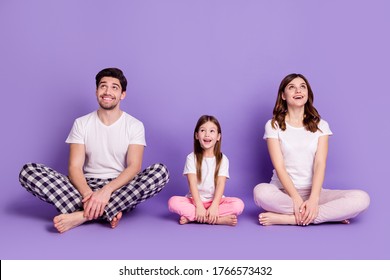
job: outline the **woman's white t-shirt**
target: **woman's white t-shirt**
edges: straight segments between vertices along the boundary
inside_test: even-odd
[[[200,197],[202,201],[209,201],[213,199],[215,190],[214,177],[215,170],[216,166],[216,158],[214,157],[208,158],[203,156],[202,166],[201,171],[202,169],[202,179],[200,183],[198,183],[198,189]],[[189,174],[196,174],[196,158],[193,152],[187,156],[185,165],[183,173],[184,175]],[[219,171],[217,176],[224,176],[229,178],[229,162],[227,156],[223,155]],[[185,197],[191,197],[190,191]]]
[[[283,156],[285,167],[296,188],[299,189],[311,188],[312,183],[314,160],[317,149],[319,137],[326,135],[333,135],[328,124],[325,120],[320,120],[318,125],[319,129],[315,133],[309,131],[304,127],[293,127],[286,122],[286,130],[282,131],[275,121],[276,130],[271,126],[271,119],[265,124],[265,133],[263,138],[266,139],[270,138],[279,140],[280,145]],[[283,189],[283,187],[274,168],[271,183]]]

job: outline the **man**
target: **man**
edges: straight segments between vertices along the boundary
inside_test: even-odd
[[[146,199],[155,195],[162,190],[169,180],[169,172],[163,164],[154,164],[140,173],[144,149],[146,144],[143,123],[120,109],[120,103],[126,96],[127,81],[121,70],[116,68],[107,68],[99,72],[96,76],[96,95],[99,106],[98,110],[75,120],[66,142],[70,144],[69,170],[69,176],[65,176],[42,164],[31,163],[24,165],[19,175],[19,179],[23,187],[42,200],[53,204],[61,214],[53,218],[55,228],[61,233],[80,225],[89,220],[103,219],[109,222],[112,228],[117,227],[123,211],[130,211],[138,204]]]

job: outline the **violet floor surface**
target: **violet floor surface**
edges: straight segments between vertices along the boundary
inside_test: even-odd
[[[351,225],[327,224],[304,227],[290,226],[273,226],[265,227],[258,225],[256,217],[260,211],[249,198],[245,199],[246,207],[236,227],[203,225],[197,224],[179,225],[177,215],[168,212],[166,204],[168,197],[164,192],[140,205],[132,212],[125,214],[117,229],[110,229],[106,223],[88,223],[61,234],[57,233],[51,221],[56,214],[55,208],[25,193],[21,193],[17,196],[9,199],[1,206],[2,231],[0,259],[37,259],[41,260],[52,259],[59,260],[76,259],[101,260],[118,259],[122,260],[185,259],[220,259],[239,260],[248,259],[271,260],[294,259],[302,260],[311,259],[327,260],[332,259],[389,259],[388,238],[390,232],[388,223],[382,223],[374,219],[374,211],[372,207],[352,221]]]

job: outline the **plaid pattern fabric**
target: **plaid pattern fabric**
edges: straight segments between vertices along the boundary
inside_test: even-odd
[[[24,165],[20,173],[19,178],[20,183],[29,192],[40,199],[54,205],[60,213],[71,213],[82,210],[82,198],[77,189],[73,186],[68,177],[42,164],[33,163],[29,163]],[[169,180],[169,172],[165,165],[157,163],[147,168],[138,174],[134,179],[124,186],[113,193],[105,209],[105,212],[101,218],[110,221],[114,218],[117,213],[121,211],[129,211],[135,208],[141,202],[159,193]],[[113,179],[86,178],[87,182],[93,191],[101,188]]]

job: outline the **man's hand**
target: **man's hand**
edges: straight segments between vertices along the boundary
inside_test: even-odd
[[[96,219],[101,216],[103,215],[104,211],[105,208],[108,203],[112,193],[109,189],[110,188],[106,188],[107,184],[106,186],[88,195],[83,199],[84,209],[84,217],[88,219],[89,220]]]

